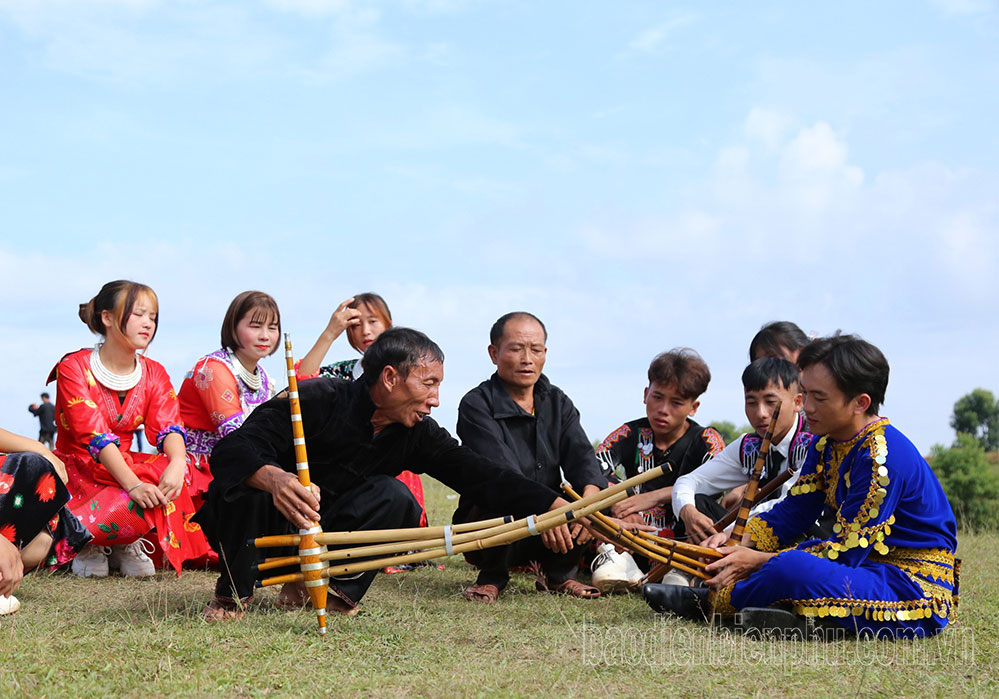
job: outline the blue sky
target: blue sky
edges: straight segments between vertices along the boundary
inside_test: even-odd
[[[162,323],[149,355],[164,363],[177,385],[197,357],[215,348],[223,312],[236,292],[257,287],[276,296],[299,355],[306,351],[338,302],[359,290],[383,293],[398,322],[428,331],[448,354],[439,421],[452,429],[459,398],[492,371],[485,349],[491,321],[507,310],[530,309],[550,326],[548,375],[576,401],[591,440],[640,415],[647,364],[658,350],[690,345],[706,357],[714,376],[697,418],[743,423],[740,377],[751,335],[766,321],[789,318],[813,333],[856,332],[883,348],[893,368],[884,412],[923,449],[953,439],[947,422],[955,399],[979,385],[999,392],[997,301],[999,297],[999,131],[999,22],[993,1],[799,3],[489,2],[472,0],[169,2],[150,0],[0,0],[0,333],[0,425],[30,435],[36,427],[26,410],[58,357],[93,341],[75,312],[107,280],[124,277],[148,282],[160,295]],[[354,355],[339,341],[329,359]]]

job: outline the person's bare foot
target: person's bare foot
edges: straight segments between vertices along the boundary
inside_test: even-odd
[[[329,595],[327,603],[327,614],[340,615],[350,617],[356,616],[359,612],[359,607],[355,606],[351,606],[335,595]]]
[[[311,603],[308,595],[306,587],[302,581],[297,582],[293,582],[283,585],[274,607],[285,610],[298,610]]]
[[[252,599],[251,597],[240,600],[224,597],[217,597],[206,605],[201,614],[202,618],[208,621],[219,621],[241,619],[245,612],[247,606]]]

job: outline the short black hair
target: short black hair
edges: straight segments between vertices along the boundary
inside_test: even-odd
[[[548,335],[544,323],[534,315],[525,311],[518,311],[505,314],[498,319],[493,325],[490,331],[490,345],[497,346],[503,337],[506,324],[511,320],[519,318],[529,318],[535,320],[541,327],[544,334],[545,342],[547,342]]]
[[[367,349],[361,359],[365,384],[370,387],[375,385],[386,366],[392,366],[403,378],[407,377],[413,368],[425,362],[444,362],[444,354],[438,345],[422,332],[404,327],[394,327],[384,331]]]
[[[762,357],[748,364],[742,375],[742,381],[745,391],[760,391],[765,389],[768,384],[772,383],[784,389],[789,389],[799,383],[799,369],[795,364],[783,358],[771,357]]]
[[[750,362],[762,357],[784,357],[784,349],[793,351],[803,349],[809,342],[809,338],[795,323],[788,321],[774,321],[763,326],[756,334],[750,344],[749,353]]]
[[[830,371],[838,387],[849,400],[865,392],[872,400],[867,413],[875,416],[884,400],[889,377],[890,367],[884,355],[877,347],[855,335],[844,335],[837,331],[833,336],[816,339],[803,349],[798,360],[798,365],[802,370],[811,365],[821,363]]]
[[[44,392],[40,394],[40,396],[41,398],[46,399],[50,398],[50,395],[46,392]]]
[[[697,352],[690,348],[674,348],[655,357],[650,364],[648,371],[648,378],[649,384],[656,383],[666,386],[673,384],[680,395],[686,400],[695,400],[707,390],[711,377],[710,371],[707,365]]]

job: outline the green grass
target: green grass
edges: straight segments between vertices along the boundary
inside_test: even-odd
[[[241,695],[255,694],[294,695],[310,692],[392,695],[691,695],[749,694],[892,695],[995,695],[999,688],[999,634],[993,621],[999,608],[999,534],[969,534],[961,537],[960,554],[963,558],[960,622],[937,638],[914,642],[779,643],[735,638],[699,625],[655,616],[639,596],[619,596],[592,601],[570,600],[534,592],[532,580],[517,575],[496,605],[474,605],[461,598],[462,588],[474,578],[474,571],[459,558],[447,559],[445,570],[428,569],[377,578],[356,619],[332,618],[328,637],[318,638],[312,612],[282,612],[272,606],[276,590],[262,590],[252,612],[239,622],[207,623],[198,614],[213,590],[214,573],[186,572],[179,578],[164,572],[149,580],[80,579],[64,574],[37,574],[27,577],[18,595],[24,605],[17,614],[0,619],[0,694],[33,696],[126,694]],[[443,522],[455,504],[444,487],[427,480],[428,507],[434,522]]]

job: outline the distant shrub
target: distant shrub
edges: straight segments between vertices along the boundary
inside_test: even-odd
[[[930,464],[940,480],[945,492],[961,526],[982,529],[995,529],[999,524],[999,473],[979,441],[972,434],[960,433],[953,447],[934,446],[931,451]]]

